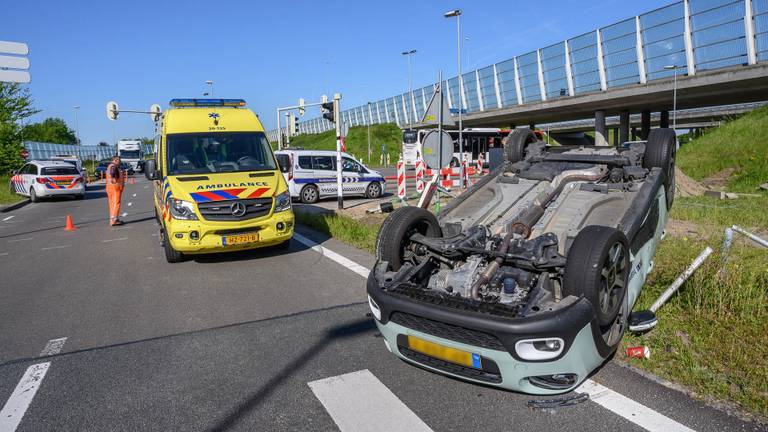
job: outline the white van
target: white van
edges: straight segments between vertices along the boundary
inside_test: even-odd
[[[297,198],[304,203],[316,203],[320,198],[337,196],[336,152],[319,150],[292,150],[281,150],[274,152],[281,170],[288,184],[290,193],[292,198]],[[376,171],[369,169],[346,153],[342,153],[343,194],[347,196],[352,195],[360,195],[370,198],[379,198],[385,191],[386,183],[383,175]]]

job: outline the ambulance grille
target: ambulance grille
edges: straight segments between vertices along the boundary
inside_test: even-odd
[[[268,215],[271,211],[273,204],[273,198],[262,198],[208,202],[198,203],[198,209],[203,218],[210,221],[242,221],[262,217]],[[246,210],[244,214],[240,216],[236,216],[232,214],[232,203],[240,202],[246,205]]]

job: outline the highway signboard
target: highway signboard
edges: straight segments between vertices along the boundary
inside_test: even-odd
[[[31,78],[28,70],[30,65],[28,58],[25,57],[29,52],[28,44],[17,42],[0,41],[0,82],[30,83]]]

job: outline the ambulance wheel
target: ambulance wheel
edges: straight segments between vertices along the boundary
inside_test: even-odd
[[[301,191],[300,197],[302,203],[309,204],[313,204],[317,202],[319,198],[319,193],[318,188],[314,185],[310,184],[304,186]]]
[[[381,187],[380,183],[376,182],[371,182],[366,189],[366,196],[367,198],[372,199],[379,198],[381,195]]]
[[[36,203],[40,201],[40,200],[35,191],[34,187],[31,187],[29,196],[32,203]]]
[[[169,240],[166,230],[163,230],[163,246],[165,254],[166,259],[168,263],[180,263],[183,259],[183,254],[175,250],[172,246]]]

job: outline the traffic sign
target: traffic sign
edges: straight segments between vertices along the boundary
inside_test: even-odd
[[[457,114],[459,113],[459,109],[457,108],[451,108],[450,111],[451,114]],[[466,114],[467,112],[467,110],[463,108],[461,110],[461,114]]]
[[[3,53],[19,55],[28,55],[29,51],[27,44],[18,42],[0,41],[0,53]]]
[[[25,83],[29,83],[31,79],[29,71],[15,70],[6,70],[0,69],[0,82],[10,82]]]
[[[29,71],[29,60],[25,57],[21,57],[28,55],[29,51],[28,47],[25,43],[0,41],[0,82],[29,83],[31,79]]]
[[[29,60],[25,57],[0,55],[0,68],[4,68],[19,69],[24,70],[29,69]]]
[[[440,141],[440,133],[434,130],[427,133],[424,139],[423,146],[423,159],[427,166],[434,169],[438,169],[446,166],[451,160],[453,153],[453,140],[448,132],[442,130],[442,147]]]
[[[117,120],[119,112],[119,108],[117,102],[111,101],[109,101],[106,105],[106,110],[107,116],[110,120],[114,121]]]
[[[29,157],[29,153],[27,149],[23,148],[22,148],[19,153],[19,156],[24,159],[26,159]]]

